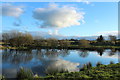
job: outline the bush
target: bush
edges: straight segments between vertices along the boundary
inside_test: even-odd
[[[81,67],[80,71],[83,71],[87,69],[87,65],[85,63],[82,68]]]
[[[92,65],[91,62],[87,63],[87,67],[89,70],[92,66]]]
[[[83,40],[79,40],[79,47],[86,47],[84,48],[90,47],[90,41],[82,39]]]
[[[110,64],[114,64],[114,62],[112,61],[110,61]]]
[[[32,71],[28,69],[20,68],[19,72],[17,74],[17,78],[20,79],[27,79],[32,80],[33,79],[33,75]]]
[[[101,62],[97,62],[96,66],[98,67],[103,64]]]

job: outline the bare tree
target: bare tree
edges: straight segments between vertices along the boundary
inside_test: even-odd
[[[58,46],[58,40],[54,38],[50,38],[46,40],[47,44],[47,46],[51,46],[49,47],[53,48]]]
[[[109,35],[109,39],[112,41],[116,41],[117,38],[115,37],[117,36]]]
[[[11,31],[7,33],[3,33],[3,38],[4,42],[5,42],[11,46],[16,46],[17,47],[30,45],[33,41],[32,35],[28,33],[23,33],[16,31]]]

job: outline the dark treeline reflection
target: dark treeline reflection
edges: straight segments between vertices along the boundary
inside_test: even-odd
[[[99,56],[101,56],[105,53],[107,53],[108,56],[112,56],[115,55],[120,52],[120,51],[113,49],[109,49],[108,51],[104,49],[98,49],[94,51],[97,52]],[[89,56],[89,50],[77,50],[79,55],[79,56],[84,58],[88,56]]]
[[[31,60],[33,57],[31,53],[31,51],[23,51],[9,50],[3,50],[2,55],[2,61],[5,62],[3,61],[8,62],[15,64],[18,64],[22,62],[26,63],[26,62]]]
[[[44,57],[45,59],[52,58],[57,58],[59,56],[65,57],[65,56],[69,55],[69,51],[67,49],[63,50],[51,49],[39,49],[35,50],[3,50],[2,53],[2,61],[5,62],[3,61],[8,62],[10,62],[14,64],[25,63],[33,59],[34,58],[41,60],[43,60]]]
[[[78,52],[79,56],[84,58],[88,56],[89,54],[90,53],[86,50],[78,50]]]
[[[97,51],[100,56],[102,56],[103,55],[104,49],[98,49]]]
[[[113,56],[114,55],[118,53],[116,52],[120,52],[118,50],[114,49],[109,49],[111,50],[107,51],[107,55],[109,56]],[[106,53],[105,49],[100,49],[96,50],[99,55],[102,56],[104,53],[105,51]]]
[[[64,49],[60,50],[56,49],[38,49],[34,50],[3,50],[2,53],[2,61],[4,62],[5,61],[10,62],[14,64],[25,63],[33,59],[34,58],[38,59],[39,60],[43,60],[45,58],[46,59],[53,58],[57,58],[59,56],[65,57],[69,55],[70,54],[70,50]],[[79,55],[79,56],[84,58],[88,56],[89,55],[89,51],[87,50],[77,50],[77,52]],[[107,55],[110,56],[111,56],[115,55],[117,51],[114,49],[110,49],[112,50],[107,51]],[[100,49],[96,51],[98,52],[97,53],[101,56],[104,54],[105,50],[104,49]]]
[[[116,54],[116,50],[115,49],[111,49],[111,50],[108,55],[111,56],[115,55]]]

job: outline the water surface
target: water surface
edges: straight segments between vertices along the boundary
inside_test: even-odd
[[[96,51],[78,50],[64,50],[52,49],[48,49],[30,50],[22,50],[18,51],[14,50],[9,50],[9,49],[7,50],[3,50],[2,53],[2,67],[4,76],[7,76],[8,78],[12,78],[16,77],[17,71],[22,67],[30,69],[35,73],[33,74],[39,74],[41,76],[45,76],[46,74],[57,70],[57,71],[66,70],[70,72],[79,71],[79,68],[83,66],[83,64],[88,64],[86,63],[91,62],[93,66],[95,66],[97,62],[101,62],[101,63],[106,65],[110,63],[110,61],[114,61],[112,62],[117,63],[119,62],[118,57],[118,53],[120,53],[119,51],[113,50],[109,50]]]

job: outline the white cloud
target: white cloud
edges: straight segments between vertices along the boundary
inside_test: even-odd
[[[56,30],[50,30],[49,29],[48,34],[53,35],[61,35],[58,33],[58,29],[54,29]]]
[[[5,4],[2,4],[1,8],[2,6],[2,14],[0,15],[7,16],[18,17],[24,12],[22,8],[24,7],[20,6],[15,6],[7,3],[3,3]]]
[[[105,31],[103,32],[98,32],[97,35],[102,35],[106,36],[111,35],[115,35],[115,36],[119,35],[118,32],[119,31]]]
[[[86,13],[78,11],[75,7],[71,7],[65,6],[60,7],[56,4],[49,4],[48,7],[44,8],[36,8],[33,13],[33,17],[39,21],[43,23],[42,24],[41,27],[45,28],[46,27],[53,27],[58,28],[69,27],[75,25],[80,25],[83,21],[84,23],[84,14]]]

